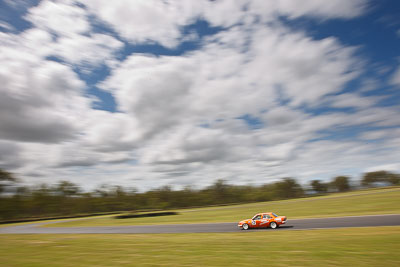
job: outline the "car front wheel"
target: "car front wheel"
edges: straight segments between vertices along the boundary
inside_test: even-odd
[[[277,223],[275,222],[271,222],[270,224],[270,228],[275,229],[278,227]]]
[[[243,224],[242,227],[243,230],[248,230],[249,228],[248,224]]]

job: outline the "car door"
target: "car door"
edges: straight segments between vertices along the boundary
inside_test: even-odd
[[[262,219],[261,219],[259,227],[267,227],[269,224],[271,217],[270,215],[266,214],[265,213],[262,217]]]
[[[262,216],[261,215],[257,215],[253,217],[252,220],[251,226],[252,228],[256,228],[260,227],[261,222],[262,218]]]

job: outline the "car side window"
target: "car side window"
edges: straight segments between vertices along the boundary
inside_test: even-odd
[[[263,219],[271,219],[271,216],[266,214],[263,216]]]
[[[258,215],[254,217],[253,220],[260,220],[261,219],[261,215]]]

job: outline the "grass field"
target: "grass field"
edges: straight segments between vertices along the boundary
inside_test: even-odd
[[[400,266],[400,227],[380,227],[378,228],[362,228],[297,231],[255,231],[235,233],[205,234],[167,234],[137,235],[0,235],[0,252],[1,266],[27,266],[31,267],[40,266],[177,266],[330,266],[372,266],[376,265],[395,266]]]
[[[93,217],[84,219],[48,225],[46,227],[94,226],[133,225],[158,224],[201,223],[226,222],[236,222],[240,220],[252,217],[256,213],[261,212],[272,211],[278,214],[288,216],[289,219],[298,218],[327,217],[380,214],[396,214],[400,213],[400,187],[392,188],[378,189],[335,194],[324,196],[280,201],[262,202],[249,204],[191,209],[175,210],[180,214],[169,216],[143,218],[121,219],[116,219],[112,216]]]

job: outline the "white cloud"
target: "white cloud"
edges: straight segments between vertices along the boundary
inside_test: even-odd
[[[267,31],[263,29],[258,33],[258,37],[254,42],[254,50],[253,52],[256,56],[250,65],[255,70],[259,71],[254,73],[259,75],[261,81],[280,85],[284,91],[284,94],[291,99],[291,105],[310,104],[308,105],[317,104],[321,97],[327,94],[340,91],[344,84],[356,76],[358,68],[352,56],[353,49],[340,46],[334,38],[329,38],[318,41],[313,40],[300,33],[294,33],[282,31]]]
[[[0,166],[5,169],[15,169],[22,166],[24,163],[20,155],[20,149],[19,145],[13,142],[8,141],[0,140]]]
[[[356,108],[366,108],[374,106],[379,98],[375,97],[363,97],[359,95],[352,93],[345,93],[343,94],[337,95],[333,97],[329,97],[329,98],[332,102],[332,107],[341,108],[355,107]]]
[[[270,0],[268,1],[250,1],[250,10],[262,15],[266,20],[270,20],[271,13],[279,13],[279,15],[285,15],[292,19],[305,16],[315,17],[321,19],[341,18],[346,19],[358,16],[364,13],[367,8],[367,1],[361,0],[350,1],[342,0],[323,1],[315,0],[304,0],[300,2],[295,0],[277,0],[279,1]]]
[[[194,22],[198,19],[206,19],[212,26],[227,27],[241,23],[251,24],[260,18],[265,22],[270,22],[282,15],[293,19],[303,16],[315,17],[320,19],[339,18],[351,18],[360,15],[365,11],[367,1],[363,0],[348,1],[344,0],[334,0],[329,2],[314,0],[308,0],[300,2],[293,0],[283,0],[277,1],[273,0],[263,1],[236,0],[210,1],[206,0],[192,1],[175,1],[139,0],[134,1],[124,0],[109,1],[105,0],[82,0],[81,2],[88,7],[91,12],[110,25],[123,37],[133,43],[158,43],[166,47],[176,47],[182,37],[181,27]]]
[[[203,49],[184,56],[168,56],[156,57],[149,55],[132,55],[112,73],[111,77],[103,83],[103,88],[113,93],[121,110],[137,118],[140,127],[150,134],[159,133],[166,129],[186,123],[213,123],[218,120],[228,120],[248,114],[259,116],[261,112],[277,106],[280,95],[285,94],[293,106],[304,104],[317,105],[319,99],[328,94],[340,91],[344,84],[354,77],[354,60],[350,58],[352,49],[342,47],[333,40],[315,41],[299,33],[293,34],[282,28],[278,30],[264,27],[257,30],[257,34],[249,36],[245,28],[235,27],[207,40]],[[250,39],[251,45],[238,40]],[[281,89],[278,93],[277,84]]]
[[[365,171],[366,172],[383,171],[381,170],[397,172],[400,168],[400,164],[393,163],[395,164],[387,164],[379,165],[367,168]]]
[[[131,151],[138,145],[137,142],[141,140],[142,133],[142,129],[138,127],[137,122],[135,119],[128,115],[123,113],[112,113],[100,110],[91,110],[87,117],[88,118],[85,122],[84,133],[81,137],[79,146],[87,147],[95,151],[109,153],[121,151]]]
[[[38,6],[29,9],[26,19],[34,24],[35,28],[27,31],[22,34],[32,49],[40,48],[46,50],[41,56],[55,56],[71,64],[86,66],[95,66],[101,64],[114,64],[114,53],[123,47],[123,43],[111,36],[92,32],[92,28],[89,21],[89,14],[84,8],[77,5],[75,1],[69,0],[62,0],[54,1],[46,0],[41,2]],[[30,44],[33,41],[42,35],[46,35],[47,39],[43,40],[41,44],[36,43]],[[19,45],[23,44],[20,39]],[[35,55],[38,52],[34,51]]]
[[[287,127],[287,126],[295,128],[293,124],[297,124],[303,120],[307,118],[307,116],[301,112],[293,110],[287,107],[277,107],[265,113],[262,117],[267,125],[271,127]]]
[[[38,6],[31,8],[26,16],[26,19],[34,24],[37,28],[49,31],[50,33],[62,36],[67,36],[73,34],[80,34],[90,32],[90,25],[87,19],[87,15],[84,9],[74,5],[74,1],[66,0],[53,1],[49,0],[43,0]]]
[[[139,1],[119,0],[113,1],[101,0],[89,1],[82,1],[91,11],[101,19],[108,23],[125,38],[133,43],[157,42],[167,47],[175,47],[178,43],[178,39],[181,37],[180,28],[181,27],[194,21],[198,12],[195,8],[198,6],[197,1],[174,1],[170,2],[166,1],[148,0]]]
[[[0,67],[0,90],[2,94],[0,109],[0,136],[4,139],[11,140],[45,142],[57,142],[66,139],[72,139],[79,129],[79,124],[75,120],[81,116],[81,112],[88,107],[88,102],[85,98],[81,96],[84,85],[68,67],[55,62],[48,62],[41,60],[34,56],[21,53],[14,58],[8,50],[2,51],[6,52],[0,54],[3,63]]]
[[[392,76],[391,81],[392,84],[397,85],[399,86],[400,84],[400,68],[399,66]]]
[[[0,28],[3,28],[9,31],[14,31],[15,29],[13,26],[6,22],[2,21],[0,21]]]
[[[53,45],[53,49],[51,55],[60,57],[62,59],[73,64],[77,64],[93,66],[97,66],[100,64],[106,64],[115,65],[114,52],[121,48],[123,43],[110,36],[102,34],[92,34],[89,36],[81,35],[77,35],[65,37],[60,37]]]

